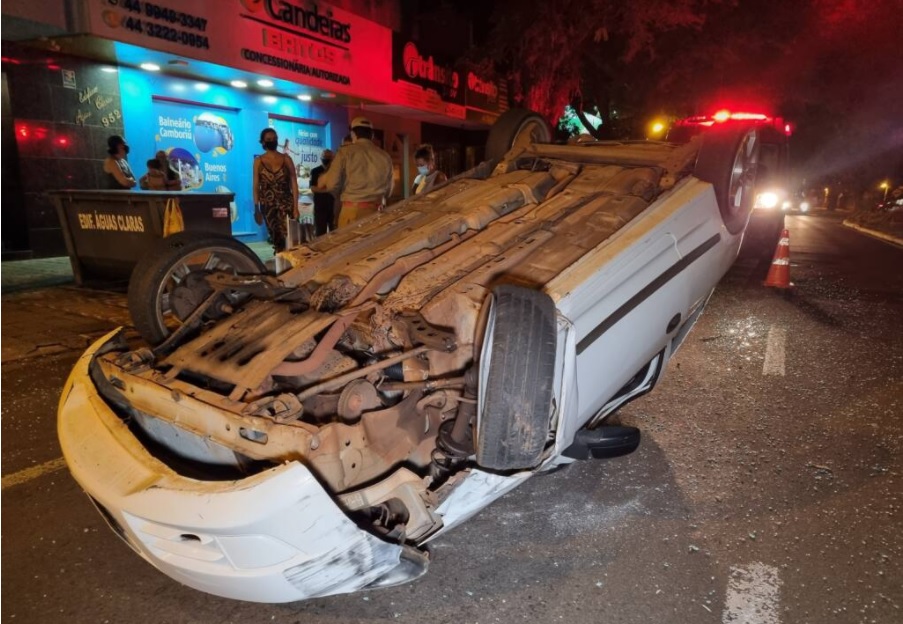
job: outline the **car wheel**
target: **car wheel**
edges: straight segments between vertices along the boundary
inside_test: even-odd
[[[755,128],[749,127],[726,126],[712,129],[704,135],[694,172],[696,177],[713,185],[723,222],[731,234],[738,234],[745,227],[754,203],[754,189],[759,150],[758,134]]]
[[[493,290],[479,365],[480,369],[476,446],[476,461],[482,467],[494,470],[508,470],[532,468],[539,464],[548,435],[551,414],[557,342],[556,313],[554,302],[544,293],[517,286],[503,285]]]
[[[231,237],[204,233],[182,232],[163,239],[154,250],[138,263],[132,273],[128,289],[128,305],[134,326],[141,336],[153,346],[162,343],[171,332],[182,324],[212,291],[204,276],[214,271],[227,271],[237,274],[257,274],[266,272],[266,267],[251,249]]]
[[[549,143],[552,139],[552,130],[549,124],[540,114],[524,109],[510,109],[499,117],[490,129],[486,147],[486,159],[500,159],[511,149],[517,147],[523,147],[532,143]]]

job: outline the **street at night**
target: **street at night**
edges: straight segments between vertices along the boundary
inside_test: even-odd
[[[105,307],[111,319],[122,318],[123,294],[90,295],[70,286],[3,295],[4,346],[10,328],[43,306],[69,310],[69,319],[43,327],[45,344],[58,344],[55,354],[3,357],[3,622],[423,622],[759,622],[764,623],[899,622],[903,605],[903,525],[901,519],[903,341],[898,325],[903,312],[903,249],[844,227],[839,216],[823,212],[785,218],[790,233],[792,293],[763,288],[759,256],[743,254],[719,285],[706,310],[655,390],[619,412],[620,421],[640,427],[644,440],[636,453],[617,459],[579,462],[554,473],[538,475],[461,527],[432,542],[428,575],[400,587],[281,605],[261,605],[216,598],[179,585],[139,559],[112,533],[67,471],[60,457],[55,424],[58,395],[84,340],[114,326],[96,321]]]
[[[455,624],[899,624],[903,619],[903,81],[901,0],[7,0],[2,7],[2,311],[0,624],[334,624],[380,622]]]

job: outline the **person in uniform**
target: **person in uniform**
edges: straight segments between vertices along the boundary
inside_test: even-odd
[[[334,193],[340,198],[340,213],[338,219],[339,228],[381,211],[392,191],[393,185],[393,163],[390,155],[373,144],[373,126],[369,118],[357,117],[352,120],[351,127],[352,143],[339,149],[330,168],[320,178],[320,183],[314,191]]]

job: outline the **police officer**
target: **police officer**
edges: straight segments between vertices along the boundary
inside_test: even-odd
[[[339,195],[341,206],[337,227],[342,227],[365,217],[375,214],[383,208],[393,189],[393,164],[390,155],[373,143],[373,124],[368,118],[357,117],[352,120],[351,127],[352,144],[343,147],[337,152],[331,166],[320,178],[320,185],[313,190],[320,192],[330,192]]]

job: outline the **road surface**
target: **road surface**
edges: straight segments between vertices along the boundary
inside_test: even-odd
[[[744,622],[752,624],[903,622],[903,359],[903,250],[842,227],[839,218],[821,216],[787,217],[795,292],[787,295],[761,287],[763,265],[754,257],[742,257],[718,287],[704,315],[654,391],[623,409],[618,418],[643,430],[641,449],[626,458],[577,464],[532,480],[432,546],[432,564],[426,577],[401,587],[283,605],[256,605],[217,598],[182,587],[142,561],[114,536],[64,469],[55,435],[55,409],[59,391],[76,355],[71,351],[2,365],[3,507],[2,620],[9,623],[352,622],[460,623],[529,622],[680,624]]]

